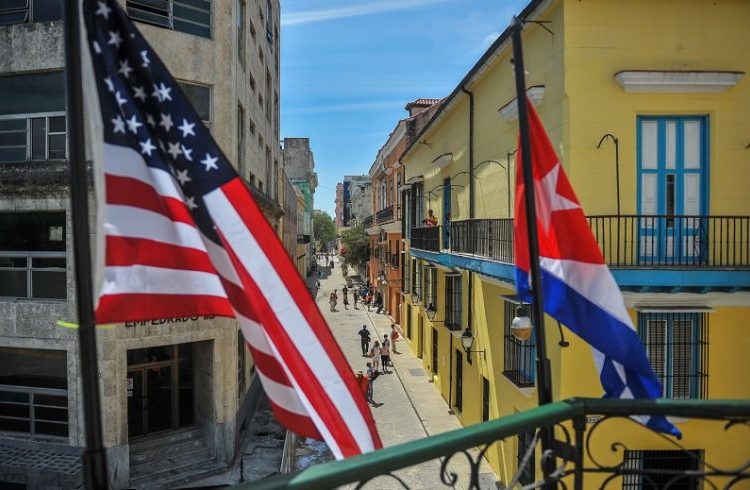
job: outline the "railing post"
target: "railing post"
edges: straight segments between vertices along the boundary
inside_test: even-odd
[[[583,488],[584,447],[584,434],[586,427],[586,422],[585,415],[574,417],[573,422],[573,426],[575,433],[575,458],[574,481],[574,488],[577,490],[582,490]]]

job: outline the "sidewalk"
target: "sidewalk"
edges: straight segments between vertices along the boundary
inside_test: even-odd
[[[397,348],[400,354],[390,354],[396,370],[377,378],[374,383],[374,398],[376,405],[371,407],[378,430],[385,447],[456,429],[463,427],[457,417],[449,413],[449,407],[433,384],[429,382],[430,378],[423,368],[420,360],[410,350],[406,342],[397,342]],[[357,311],[349,294],[350,304],[347,311],[343,307],[341,289],[346,283],[337,258],[332,274],[320,279],[320,289],[316,300],[341,348],[355,373],[366,369],[366,363],[369,359],[362,356],[358,332],[365,323],[371,332],[373,341],[377,338],[382,341],[384,335],[391,332],[391,322],[388,316],[367,311],[366,307],[360,304]],[[444,486],[440,479],[440,463],[436,460],[398,471],[396,475],[411,489],[430,489]],[[450,461],[447,468],[449,474],[455,472],[458,477],[456,488],[468,487],[470,467],[464,454],[456,454]],[[382,475],[363,487],[369,489],[403,488],[393,477]],[[484,461],[480,468],[480,488],[495,488],[496,477]],[[328,297],[333,288],[338,290],[339,304],[336,312],[330,312]],[[356,287],[360,282],[357,276],[351,276]]]

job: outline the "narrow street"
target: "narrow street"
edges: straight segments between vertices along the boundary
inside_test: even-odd
[[[419,359],[413,354],[404,340],[400,339],[396,346],[398,354],[392,352],[391,356],[395,369],[377,378],[374,384],[374,399],[376,403],[371,408],[381,439],[386,447],[460,428],[460,424],[456,416],[450,414],[448,405],[431,382]],[[315,299],[355,373],[366,369],[367,358],[362,356],[358,332],[364,324],[368,326],[372,341],[391,333],[391,322],[388,316],[371,311],[361,304],[355,310],[351,295],[348,310],[343,307],[341,289],[346,283],[338,257],[335,258],[333,270],[323,272]],[[398,471],[396,475],[411,489],[425,489],[445,486],[440,479],[440,461],[433,461]],[[458,477],[456,488],[467,488],[470,468],[465,455],[457,454],[450,461],[447,468],[449,474],[455,472]],[[365,485],[366,489],[382,489],[401,488],[398,482],[388,476],[382,476]],[[495,488],[496,478],[487,464],[483,461],[481,471],[482,488]],[[329,294],[334,289],[338,289],[339,303],[336,311],[331,313],[328,301]],[[362,282],[352,269],[348,271],[355,287]]]

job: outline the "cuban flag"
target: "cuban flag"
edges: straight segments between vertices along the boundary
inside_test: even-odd
[[[591,346],[606,398],[657,398],[661,396],[662,387],[648,360],[644,349],[625,307],[622,295],[591,232],[580,204],[532,104],[527,100],[539,247],[544,312],[563,323]],[[531,302],[530,263],[522,167],[517,165],[514,233],[516,264],[516,285],[519,298]],[[636,418],[654,430],[680,436],[679,430],[662,416]],[[521,161],[521,145],[517,161]]]

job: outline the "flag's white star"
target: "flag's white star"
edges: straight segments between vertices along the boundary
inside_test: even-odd
[[[143,87],[138,86],[134,86],[133,88],[134,92],[134,97],[142,101],[144,103],[147,97],[147,96]]]
[[[207,153],[205,159],[199,162],[206,166],[205,170],[208,171],[212,169],[218,169],[218,167],[215,162],[219,161],[217,157],[212,157],[208,154]]]
[[[119,67],[118,73],[122,74],[125,78],[129,78],[130,72],[134,71],[132,70],[134,69],[129,66],[129,63],[127,59],[124,59],[119,62],[120,69]]]
[[[189,124],[186,119],[183,119],[182,124],[176,128],[182,132],[182,137],[184,138],[188,136],[189,135],[195,135],[193,129],[195,125],[195,123]]]
[[[139,127],[142,126],[142,123],[138,122],[135,114],[130,119],[126,119],[126,122],[128,126],[128,129],[134,134],[136,134]]]
[[[110,121],[112,121],[114,125],[114,133],[116,133],[120,132],[124,134],[125,132],[125,122],[120,115],[116,115],[118,116]]]
[[[558,162],[543,178],[536,183],[535,202],[536,206],[537,216],[542,225],[544,232],[548,231],[551,220],[552,213],[556,211],[569,210],[580,208],[579,204],[560,195],[557,191],[558,181],[560,170],[560,163]]]
[[[108,21],[108,16],[112,9],[107,6],[105,2],[101,1],[97,1],[98,5],[99,6],[95,13],[96,15],[100,15],[104,17],[106,21],[107,19]]]
[[[142,50],[140,53],[142,60],[143,60],[142,67],[148,67],[150,63],[150,61],[148,58],[148,51],[146,50]]]
[[[150,125],[148,126],[155,127],[156,125],[156,123],[153,117],[150,113],[147,113],[146,117],[147,123]]]
[[[107,85],[108,89],[110,92],[114,92],[114,85],[110,77],[105,77],[104,80],[105,84]]]
[[[195,198],[193,197],[187,197],[186,199],[186,203],[189,209],[192,210],[198,208],[198,206],[195,202]]]
[[[172,158],[176,160],[179,155],[182,154],[182,150],[181,150],[179,142],[171,143],[173,142],[168,142],[168,148],[167,153],[169,153],[172,157]]]
[[[116,101],[119,107],[122,107],[127,101],[127,99],[123,98],[118,90],[115,94]]]
[[[153,145],[150,138],[149,138],[144,142],[138,142],[141,147],[141,153],[150,156],[152,155],[152,151],[156,149],[156,146]]]
[[[159,123],[159,125],[164,127],[167,132],[171,129],[174,125],[171,118],[171,115],[167,114],[161,114],[160,116],[161,120]]]
[[[100,54],[102,51],[100,46],[98,42],[97,41],[93,41],[92,44],[93,50],[94,48],[95,53]]]
[[[181,144],[181,148],[185,159],[192,163],[193,160],[191,156],[193,151],[193,150]]]
[[[175,174],[175,178],[179,181],[182,186],[184,186],[186,182],[190,182],[192,180],[188,175],[188,171],[189,170],[185,169],[184,170],[176,171]]]
[[[151,93],[152,97],[154,97],[160,102],[162,102],[162,96],[157,85],[155,84],[153,84],[153,89],[155,90]]]
[[[119,45],[124,41],[121,37],[119,30],[115,30],[117,31],[108,31],[110,37],[107,44],[110,45],[115,45],[117,50],[118,48],[119,50]]]
[[[172,99],[170,93],[172,89],[168,87],[163,83],[160,83],[160,85],[158,89],[157,89],[160,94],[160,101],[168,100],[171,101]]]

